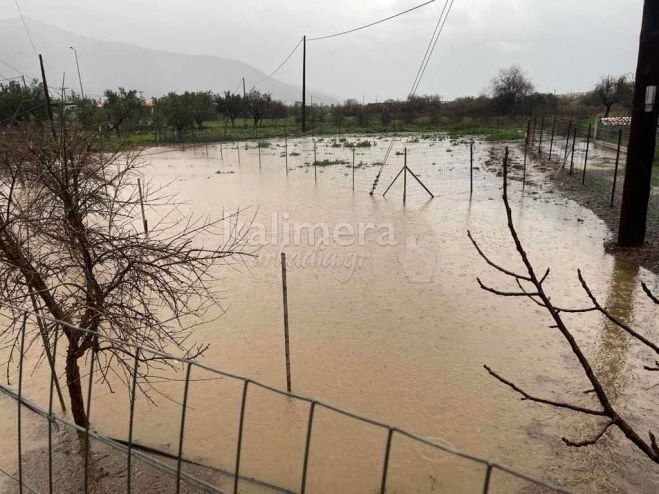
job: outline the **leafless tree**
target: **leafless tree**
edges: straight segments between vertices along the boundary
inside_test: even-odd
[[[87,425],[81,382],[80,361],[87,356],[94,358],[104,382],[110,385],[109,374],[127,383],[133,359],[130,347],[119,344],[98,343],[100,335],[161,349],[179,348],[192,358],[200,355],[207,347],[187,343],[191,330],[218,300],[213,285],[217,265],[240,261],[247,245],[239,233],[224,234],[224,218],[214,219],[183,214],[165,185],[157,186],[148,181],[142,183],[143,203],[155,220],[146,235],[142,227],[137,179],[141,176],[142,165],[138,154],[124,151],[99,153],[94,150],[94,134],[78,128],[56,130],[33,126],[22,128],[0,144],[0,308],[11,317],[9,325],[0,331],[0,339],[15,351],[25,311],[40,314],[40,325],[32,324],[28,330],[42,333],[45,349],[52,344],[56,333],[60,332],[66,344],[65,376],[74,420],[79,426]],[[140,381],[148,384],[149,370],[164,364],[155,358],[141,364]]]
[[[608,75],[602,77],[598,82],[592,92],[592,98],[601,104],[605,107],[605,112],[604,117],[608,117],[614,104],[630,104],[633,94],[634,86],[633,81],[627,75],[617,76]]]
[[[562,438],[563,442],[569,446],[580,447],[596,444],[610,428],[617,428],[632,443],[649,458],[659,464],[659,447],[652,431],[648,432],[649,440],[643,439],[643,435],[624,417],[612,401],[607,390],[598,377],[588,357],[562,316],[566,313],[598,312],[655,354],[655,360],[659,350],[659,346],[641,333],[612,315],[606,308],[602,306],[588,285],[580,270],[578,276],[582,286],[592,305],[584,308],[563,308],[555,305],[546,290],[544,284],[550,274],[549,268],[540,277],[532,264],[514,226],[507,190],[507,152],[504,159],[503,184],[503,199],[507,217],[508,227],[518,254],[525,268],[526,273],[519,273],[501,266],[490,259],[482,250],[469,231],[468,236],[481,257],[492,267],[515,281],[517,288],[513,291],[496,289],[486,285],[478,278],[480,288],[499,296],[527,298],[547,311],[553,322],[550,328],[558,331],[564,338],[585,374],[590,386],[587,392],[594,403],[584,405],[535,396],[503,377],[486,365],[487,372],[502,383],[521,395],[522,399],[599,418],[602,422],[599,430],[593,437],[578,441]],[[643,288],[648,296],[656,305],[659,301],[644,283]],[[659,370],[659,361],[655,361],[652,365],[644,367],[653,372]]]

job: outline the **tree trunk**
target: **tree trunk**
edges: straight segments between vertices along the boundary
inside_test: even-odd
[[[612,104],[607,104],[606,107],[606,111],[604,117],[605,118],[607,118],[609,116],[612,106]]]
[[[65,372],[66,370],[66,380],[70,398],[71,410],[75,422],[78,426],[85,427],[87,424],[87,420],[84,403],[81,381],[80,372],[78,364],[78,360],[75,354],[70,351],[67,354]]]

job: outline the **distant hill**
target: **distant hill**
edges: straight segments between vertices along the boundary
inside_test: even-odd
[[[195,91],[210,90],[214,92],[237,91],[242,77],[249,81],[255,81],[265,78],[266,74],[243,62],[205,55],[194,56],[154,50],[126,43],[102,41],[72,33],[34,19],[26,18],[27,22],[36,45],[44,57],[49,86],[61,86],[62,72],[66,73],[66,86],[78,91],[79,87],[73,52],[68,47],[75,46],[80,61],[83,83],[86,94],[98,98],[106,88],[114,89],[121,87],[143,91],[145,97],[163,95],[170,91],[181,92],[187,90]],[[33,52],[20,18],[0,20],[0,58],[31,77],[36,77],[40,74],[37,56]],[[272,79],[260,84],[257,89],[269,92],[277,99],[290,103],[301,99],[301,88]],[[316,102],[334,103],[336,98],[313,91]],[[17,73],[0,62],[0,74],[5,77],[15,77]]]

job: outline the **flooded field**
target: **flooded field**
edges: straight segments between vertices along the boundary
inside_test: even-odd
[[[462,451],[484,457],[578,492],[654,492],[659,472],[617,432],[611,432],[595,447],[571,449],[560,438],[580,440],[598,431],[598,420],[526,402],[486,374],[484,363],[536,394],[586,404],[587,380],[544,312],[525,299],[499,298],[478,289],[477,276],[490,285],[510,287],[510,282],[484,264],[467,238],[468,229],[494,259],[514,269],[520,265],[507,230],[496,165],[486,166],[497,144],[470,140],[453,140],[440,136],[406,136],[394,145],[373,197],[368,194],[390,142],[388,136],[335,138],[239,143],[174,150],[156,147],[145,152],[145,178],[157,184],[171,183],[181,201],[180,214],[220,216],[241,209],[226,231],[248,228],[258,257],[218,272],[223,307],[208,315],[209,322],[197,328],[190,340],[212,345],[200,360],[209,366],[250,377],[285,390],[285,378],[280,252],[287,253],[292,390],[407,430]],[[512,182],[513,216],[532,261],[541,270],[552,267],[547,287],[557,305],[582,306],[587,301],[575,274],[579,267],[598,296],[622,318],[642,328],[651,327],[656,315],[641,292],[640,281],[656,287],[659,281],[653,273],[622,263],[603,251],[609,229],[588,210],[562,197]],[[308,406],[255,389],[246,408],[241,472],[285,490],[299,491]],[[307,483],[308,492],[378,493],[386,433],[322,410],[315,419]],[[598,375],[639,431],[657,427],[652,374],[637,371],[647,359],[642,348],[616,327],[593,313],[565,316],[594,363]],[[200,463],[231,471],[234,465],[241,385],[198,371],[190,387],[184,454]],[[392,445],[387,492],[481,492],[484,468],[399,438]],[[176,454],[183,388],[179,371],[174,382],[160,378],[152,403],[141,397],[136,406],[135,441]],[[126,438],[128,418],[128,391],[120,386],[113,391],[97,386],[91,416],[94,428],[111,437]],[[16,404],[2,395],[0,405],[0,468],[15,473]],[[48,390],[47,369],[29,365],[23,391],[29,399],[45,407]],[[24,410],[26,437],[23,454],[28,457],[44,447],[43,426],[29,421],[30,412]],[[436,197],[433,201],[413,177],[407,176],[407,202],[402,205],[403,177],[381,197],[404,163],[405,148],[410,169]],[[492,492],[542,492],[498,473],[492,478]],[[269,488],[243,481],[240,492],[272,492]],[[16,485],[0,476],[0,492],[12,492]],[[470,161],[473,157],[473,189],[470,193]],[[512,157],[519,164],[519,150]]]

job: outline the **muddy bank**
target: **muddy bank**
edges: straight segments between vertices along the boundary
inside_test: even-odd
[[[650,199],[645,247],[639,248],[621,248],[616,245],[624,175],[624,159],[621,163],[614,200],[614,207],[610,206],[612,185],[612,169],[600,166],[595,162],[587,171],[585,184],[582,186],[582,175],[581,162],[570,176],[569,169],[569,161],[563,169],[561,162],[547,160],[546,155],[541,157],[536,153],[527,157],[527,194],[534,196],[552,197],[558,195],[572,200],[591,211],[608,226],[610,234],[604,243],[605,250],[619,259],[632,265],[650,270],[655,274],[659,273],[659,188],[653,187]],[[518,144],[511,152],[511,179],[519,181],[523,180],[523,144]],[[500,148],[492,148],[486,164],[487,168],[501,176],[502,153]]]

